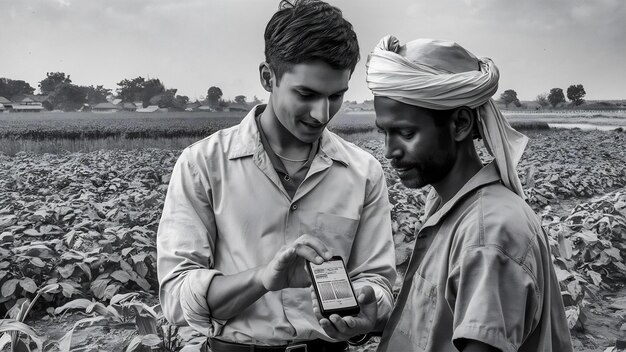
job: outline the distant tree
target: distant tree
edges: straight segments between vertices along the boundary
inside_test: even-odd
[[[567,90],[567,98],[576,106],[578,106],[584,103],[584,99],[583,99],[586,94],[586,93],[582,84],[579,84],[575,85],[570,85]]]
[[[75,111],[81,108],[87,101],[87,95],[84,88],[70,83],[62,83],[57,85],[54,91],[50,93],[48,99],[51,105],[55,109],[59,109],[65,111]]]
[[[542,107],[547,107],[549,104],[548,98],[548,94],[546,93],[542,93],[536,96],[535,102],[536,102]]]
[[[27,95],[33,94],[35,89],[28,83],[22,80],[14,80],[6,78],[0,78],[0,96],[1,96],[7,99],[11,99],[11,97],[22,94],[29,94]]]
[[[188,96],[180,95],[176,95],[175,100],[177,105],[184,109],[188,103],[189,102],[189,98]]]
[[[142,90],[142,98],[143,106],[146,107],[149,103],[151,98],[159,94],[166,92],[165,87],[159,79],[149,79],[143,83]],[[177,89],[171,89],[174,91],[171,95],[173,100],[173,95],[176,93]]]
[[[246,104],[246,97],[243,95],[239,95],[234,98],[235,103],[242,104]]]
[[[143,84],[145,83],[145,79],[140,76],[133,79],[125,79],[116,84],[120,87],[117,90],[117,94],[120,99],[125,102],[134,102],[142,100],[142,96]]]
[[[95,87],[93,86],[88,86],[80,87],[84,90],[88,104],[93,105],[107,101],[107,96],[111,95],[111,89],[107,89],[100,85]]]
[[[49,94],[53,92],[59,84],[66,83],[68,84],[72,82],[69,75],[66,77],[65,73],[61,72],[46,72],[46,78],[39,82],[39,87],[41,94]]]
[[[251,102],[255,105],[258,105],[263,103],[264,102],[255,95],[253,99],[253,102]]]
[[[563,91],[561,88],[552,88],[547,98],[549,103],[553,108],[566,101],[565,98]]]
[[[116,84],[120,87],[117,89],[118,97],[125,102],[134,102],[141,101],[144,108],[150,104],[150,100],[154,97],[165,92],[165,87],[161,81],[157,78],[146,80],[140,76],[133,79],[125,79]]]
[[[219,87],[213,86],[208,89],[207,94],[207,99],[209,106],[214,107],[219,107],[221,98],[223,95],[222,91]]]
[[[510,89],[506,90],[501,94],[500,99],[505,105],[507,108],[509,104],[514,103],[516,107],[520,107],[522,105],[517,97],[517,93],[514,90]]]

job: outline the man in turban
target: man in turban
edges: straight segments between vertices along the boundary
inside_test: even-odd
[[[418,232],[416,243],[396,305],[387,324],[378,351],[572,351],[572,346],[559,286],[552,263],[547,237],[538,218],[527,204],[515,169],[528,139],[510,127],[490,98],[497,90],[499,71],[491,59],[477,57],[454,42],[420,39],[401,46],[395,36],[384,37],[367,59],[367,83],[375,97],[376,124],[385,135],[385,153],[405,186],[415,188],[433,185],[426,204],[424,224]],[[481,137],[494,160],[486,165],[481,162],[474,145],[473,137]]]

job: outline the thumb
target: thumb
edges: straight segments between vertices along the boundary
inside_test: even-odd
[[[377,301],[374,290],[371,286],[367,285],[362,287],[359,291],[359,293],[357,299],[362,305],[374,303]]]

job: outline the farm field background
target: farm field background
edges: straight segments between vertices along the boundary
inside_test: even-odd
[[[37,335],[29,341],[45,350],[104,351],[141,350],[156,347],[163,351],[199,350],[203,339],[188,328],[171,327],[161,319],[157,297],[155,237],[170,172],[182,148],[214,131],[238,123],[242,114],[173,113],[143,114],[46,113],[42,114],[0,114],[0,313],[7,318],[1,325],[22,329],[21,340],[28,342],[27,335]],[[555,267],[560,281],[576,351],[605,351],[626,342],[626,266],[623,259],[626,254],[626,131],[613,129],[626,126],[624,112],[609,114],[595,112],[554,116],[507,114],[512,124],[519,126],[531,139],[518,169],[531,204],[549,231]],[[421,225],[426,190],[409,190],[403,187],[383,155],[383,137],[374,130],[372,111],[337,115],[329,128],[373,154],[384,167],[390,195],[398,271],[404,271],[415,240],[414,230]],[[549,129],[548,123],[572,123],[611,126],[610,131],[571,129]],[[376,340],[363,347],[355,350],[375,351]],[[479,143],[485,162],[489,158]],[[0,337],[0,346],[7,341]]]

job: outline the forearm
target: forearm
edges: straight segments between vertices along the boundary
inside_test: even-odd
[[[212,314],[215,319],[227,320],[237,315],[247,308],[268,292],[263,285],[260,274],[260,268],[256,268],[232,275],[218,276],[214,277],[209,287],[207,295],[207,302]]]

